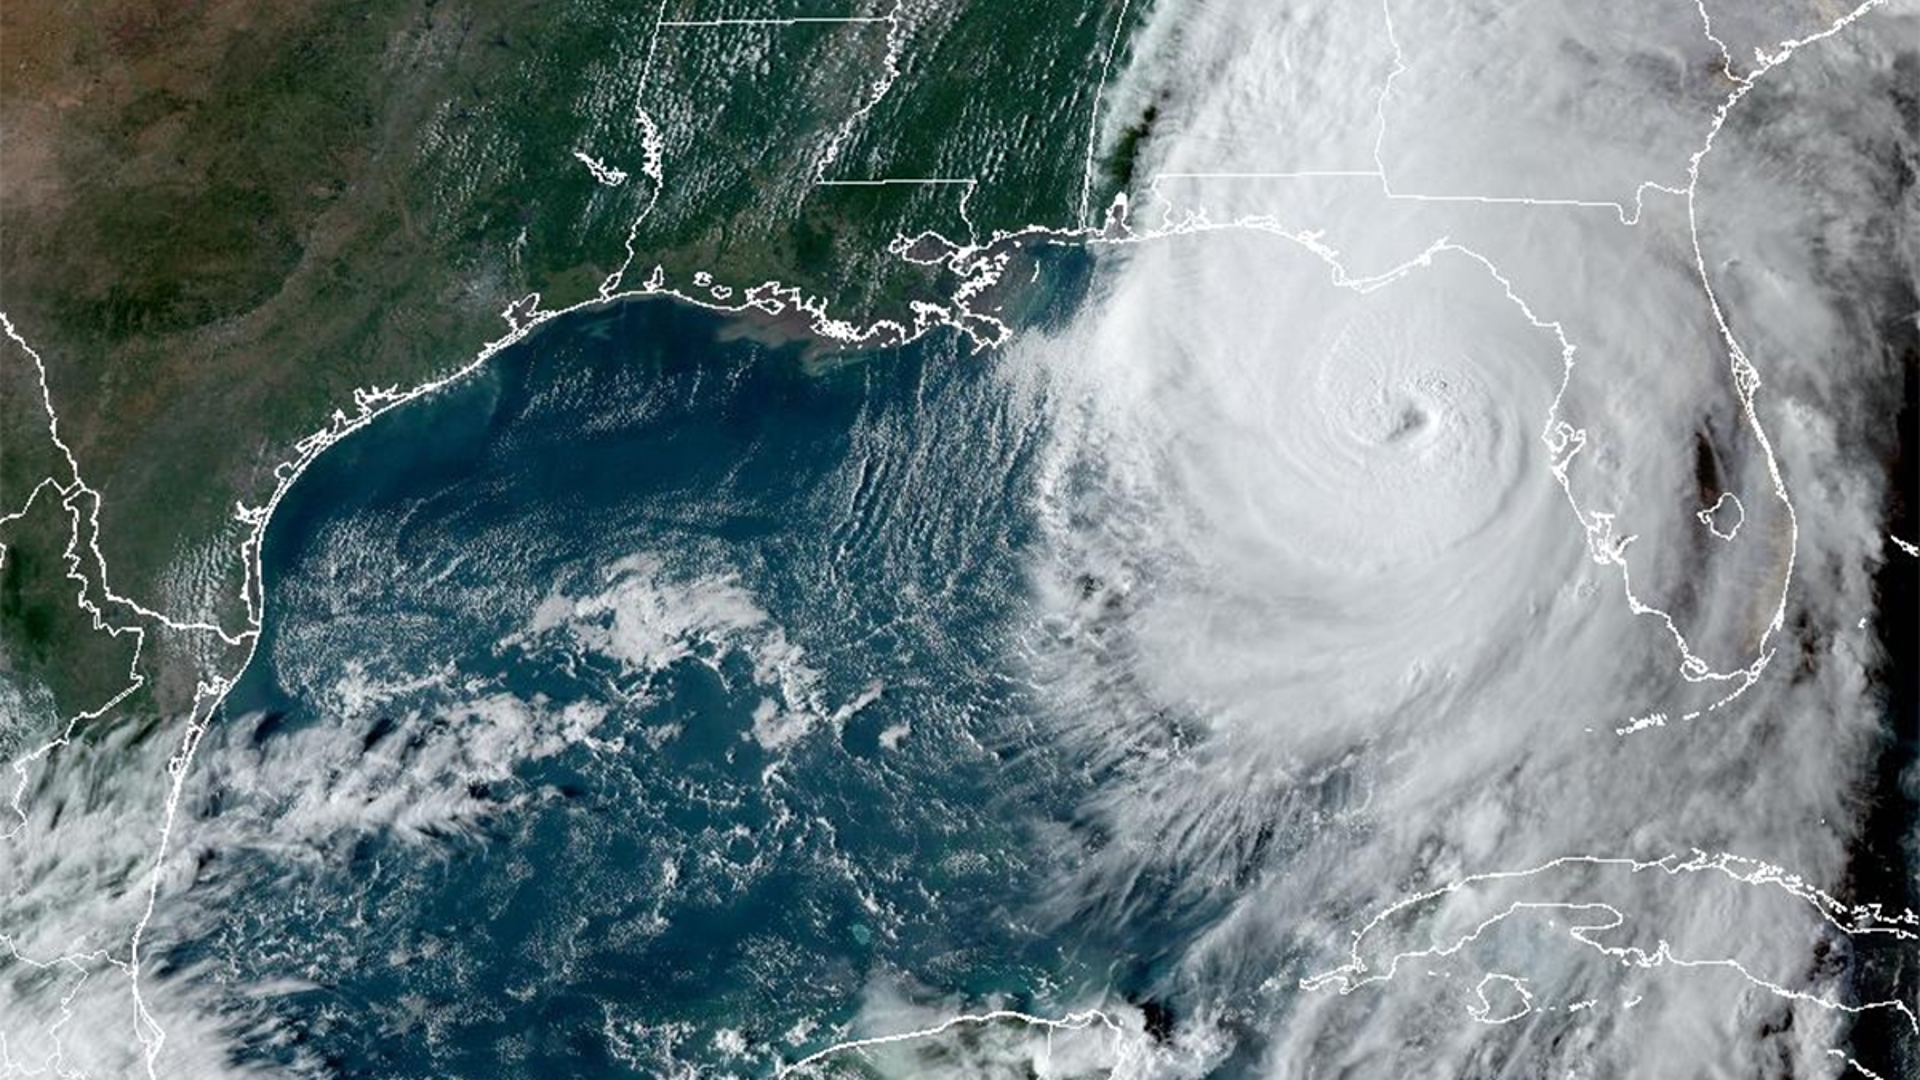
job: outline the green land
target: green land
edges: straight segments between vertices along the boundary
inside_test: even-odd
[[[961,277],[950,267],[901,258],[889,243],[931,231],[958,245],[1029,226],[1078,227],[1128,181],[1140,124],[1086,173],[1102,75],[1144,10],[1102,0],[1087,7],[998,0],[894,6],[857,0],[831,11],[789,0],[671,0],[661,6],[588,0],[327,0],[291,5],[110,0],[0,7],[0,308],[44,361],[47,391],[88,490],[79,489],[50,438],[33,360],[9,341],[0,352],[0,518],[0,631],[0,710],[15,710],[0,738],[95,709],[123,689],[136,662],[143,686],[118,711],[149,724],[187,707],[198,678],[234,675],[249,622],[239,505],[262,506],[276,487],[275,468],[363,387],[410,387],[459,367],[508,330],[501,311],[533,291],[549,311],[591,299],[634,252],[620,289],[635,289],[659,265],[669,288],[690,293],[780,281],[857,326],[885,317],[911,323],[915,302],[947,305]],[[946,179],[972,183],[822,184],[821,180]],[[776,22],[796,15],[848,17],[847,22]],[[624,174],[596,174],[576,153]]]

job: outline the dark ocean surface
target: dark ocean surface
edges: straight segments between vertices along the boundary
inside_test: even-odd
[[[1035,897],[1073,845],[1054,843],[1086,783],[1038,738],[1020,650],[1032,459],[1041,434],[982,359],[948,335],[823,366],[798,351],[727,339],[724,317],[664,301],[559,319],[458,385],[394,411],[323,455],[282,502],[266,539],[267,632],[188,796],[209,840],[190,896],[223,929],[167,960],[218,974],[250,1021],[256,1060],[354,1077],[761,1075],[832,1042],[861,1009],[883,999],[934,1009],[996,1005],[1047,1012],[1119,992],[1141,967],[1044,918]]]

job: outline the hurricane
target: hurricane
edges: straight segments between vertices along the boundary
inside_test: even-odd
[[[1911,6],[1345,4],[1234,5],[1156,3],[1102,89],[1095,147],[1131,140],[1136,183],[1093,227],[1022,230],[979,245],[1008,301],[1004,343],[939,328],[881,348],[834,349],[725,310],[659,296],[582,305],[317,454],[274,506],[260,553],[264,625],[244,674],[189,718],[105,728],[18,759],[0,872],[0,1073],[7,1075],[1081,1078],[1898,1076],[1920,1066],[1910,822],[1882,813],[1914,790],[1891,649],[1903,452],[1885,418],[1914,407],[1918,14]]]

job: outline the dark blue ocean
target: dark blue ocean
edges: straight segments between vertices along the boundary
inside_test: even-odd
[[[1118,954],[1040,900],[1085,840],[1071,820],[1090,778],[1051,749],[1038,724],[1024,656],[1032,472],[1041,426],[963,341],[938,333],[901,349],[821,360],[733,336],[727,318],[669,302],[644,302],[559,319],[451,388],[393,411],[320,457],[275,514],[265,545],[266,623],[262,645],[210,737],[187,795],[199,865],[185,904],[216,929],[165,954],[169,969],[224,986],[248,1060],[347,1078],[761,1075],[827,1044],[883,999],[935,1012],[992,1005],[1046,1012],[1129,991],[1152,959]]]

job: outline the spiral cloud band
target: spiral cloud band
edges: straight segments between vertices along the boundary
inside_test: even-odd
[[[1171,902],[1196,928],[1168,978],[1220,1032],[1257,1026],[1272,1075],[1743,1075],[1770,1060],[1810,1075],[1872,1070],[1844,1048],[1871,1021],[1911,1055],[1917,1020],[1898,997],[1820,958],[1913,947],[1911,916],[1817,891],[1850,882],[1880,715],[1872,575],[1896,551],[1874,527],[1888,479],[1859,414],[1899,393],[1898,334],[1860,309],[1910,292],[1911,250],[1890,207],[1883,236],[1840,219],[1846,194],[1894,184],[1890,159],[1862,147],[1902,123],[1883,104],[1907,12],[1864,9],[1809,25],[1798,12],[1748,13],[1722,37],[1709,10],[1440,7],[1389,3],[1261,13],[1185,5],[1159,13],[1114,99],[1155,108],[1141,168],[1153,177],[1103,261],[1095,303],[1074,327],[1016,348],[1008,371],[1057,415],[1045,495],[1051,606],[1036,646],[1062,729],[1111,778],[1087,812],[1102,840],[1083,874],[1055,897],[1063,911],[1137,920]],[[1851,86],[1861,117],[1836,118],[1806,90]],[[1301,964],[1354,941],[1348,966]]]

